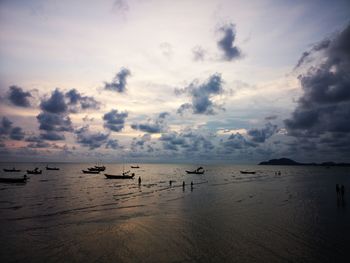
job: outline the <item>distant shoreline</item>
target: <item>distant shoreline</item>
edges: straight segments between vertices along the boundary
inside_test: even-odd
[[[333,167],[350,167],[350,163],[337,163],[332,161],[319,163],[303,163],[297,162],[291,159],[285,158],[281,158],[279,159],[272,159],[268,161],[264,161],[259,163],[258,165],[280,165],[299,166],[314,166]]]

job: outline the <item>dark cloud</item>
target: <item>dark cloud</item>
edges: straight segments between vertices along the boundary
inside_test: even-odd
[[[231,134],[226,141],[223,142],[223,144],[224,148],[226,148],[225,150],[229,151],[236,150],[246,149],[247,148],[254,147],[254,148],[258,146],[257,144],[249,141],[242,135],[239,133],[235,133],[237,134]]]
[[[200,84],[196,81],[192,82],[189,86],[183,89],[176,89],[175,94],[188,93],[192,96],[192,103],[186,103],[181,105],[177,111],[179,114],[183,114],[187,110],[192,110],[194,114],[207,114],[205,115],[215,114],[215,109],[222,109],[221,107],[215,104],[212,100],[213,96],[221,94],[223,91],[223,81],[220,74],[217,73],[211,76],[210,76],[207,82]]]
[[[133,138],[131,145],[131,148],[133,152],[136,152],[140,150],[140,149],[143,150],[147,143],[151,141],[151,135],[149,134],[144,134],[144,135],[138,138]],[[148,143],[147,145],[147,151],[151,150],[150,149],[149,147],[151,147],[153,149]]]
[[[62,134],[52,131],[47,131],[47,132],[40,134],[40,138],[44,139],[45,140],[53,141],[64,140],[65,138],[66,137]]]
[[[303,52],[302,56],[300,58],[295,67],[295,69],[306,63],[309,59],[310,55],[314,53],[315,52],[323,50],[328,48],[331,42],[331,40],[330,39],[326,39],[314,45],[311,49],[311,50]]]
[[[122,68],[116,75],[110,83],[106,82],[104,87],[106,90],[110,90],[115,91],[121,93],[125,92],[126,90],[127,81],[127,77],[131,75],[131,74],[130,70],[126,68]]]
[[[36,142],[30,143],[26,146],[28,147],[31,148],[49,148],[51,145],[48,143],[44,141],[39,141],[41,142]]]
[[[25,137],[25,133],[21,130],[23,129],[19,127],[16,127],[12,128],[10,133],[9,135],[11,139],[16,140],[21,140]]]
[[[115,139],[112,139],[108,140],[106,144],[106,148],[109,149],[107,148],[116,149],[121,148],[121,147],[118,142],[119,141]]]
[[[73,130],[72,123],[69,117],[70,116],[46,112],[42,112],[37,116],[37,120],[38,120],[40,124],[39,129],[42,130],[46,131],[65,132],[63,131],[72,132]]]
[[[274,134],[277,132],[277,125],[274,125],[270,123],[266,123],[264,128],[260,129],[254,129],[248,130],[248,135],[251,136],[253,142],[259,143],[263,143],[264,142]]]
[[[304,92],[302,96],[299,100],[296,108],[289,119],[285,120],[285,124],[289,135],[300,136],[312,138],[317,138],[326,133],[346,133],[350,132],[350,58],[350,24],[346,29],[330,40],[325,41],[323,45],[319,48],[313,48],[311,52],[315,53],[314,56],[319,56],[319,60],[316,65],[312,65],[305,73],[300,75],[299,79]]]
[[[125,119],[128,117],[128,113],[126,112],[122,112],[118,113],[118,110],[111,110],[111,111],[105,114],[104,113],[103,119],[105,123],[104,122],[104,127],[116,132],[117,132],[121,131],[124,127],[125,123]]]
[[[234,46],[234,42],[236,37],[235,25],[231,23],[222,26],[217,30],[224,35],[222,37],[217,43],[218,47],[223,51],[223,60],[230,61],[241,57],[241,52],[238,47]]]
[[[23,140],[25,136],[25,134],[20,127],[14,127],[13,128],[12,123],[8,118],[4,117],[3,117],[0,124],[0,136],[4,138],[4,136],[6,137],[7,135],[10,139],[15,140]]]
[[[66,113],[68,109],[68,107],[66,103],[64,97],[65,99],[64,93],[59,90],[60,89],[55,89],[52,93],[50,98],[42,100],[40,106],[42,110],[50,113],[54,113],[58,114],[62,113]]]
[[[76,113],[88,109],[98,109],[100,104],[92,97],[85,96],[80,93],[75,89],[72,89],[65,93],[59,90],[60,89],[56,89],[52,92],[50,97],[42,99],[40,106],[42,111],[37,117],[39,124],[39,129],[45,131],[45,132],[41,134],[41,138],[43,139],[52,141],[57,140],[62,140],[66,138],[61,132],[73,132],[73,126],[70,118],[68,113]]]
[[[27,146],[27,147],[32,148],[45,148],[50,147],[50,144],[46,142],[41,138],[36,136],[30,136],[25,139],[26,142],[30,142],[29,143]]]
[[[0,135],[8,135],[10,132],[12,128],[12,123],[8,118],[4,117],[3,117],[1,121],[0,128]]]
[[[65,94],[66,98],[68,98],[68,105],[70,109],[71,112],[75,113],[81,110],[92,109],[99,109],[100,103],[93,98],[94,97],[84,96],[81,94],[75,89],[72,89]]]
[[[176,132],[163,133],[159,140],[161,141],[165,150],[179,152],[181,151],[184,155],[193,157],[195,155],[197,156],[203,154],[208,154],[215,148],[209,137],[197,133],[190,130],[178,133]]]
[[[164,132],[167,128],[167,124],[165,120],[165,118],[170,114],[166,112],[163,112],[159,114],[156,119],[152,120],[153,119],[149,119],[148,122],[145,123],[133,124],[131,126],[133,129],[138,130],[149,133],[159,133]]]
[[[30,92],[26,92],[20,87],[13,85],[9,87],[8,98],[10,102],[16,106],[23,107],[29,107],[31,106],[30,102],[28,98],[32,97],[31,93]]]
[[[276,115],[273,115],[265,117],[265,121],[266,119],[268,121],[277,119],[279,117]]]
[[[207,53],[205,49],[204,49],[200,46],[195,46],[192,50],[193,60],[196,61],[203,61],[205,59],[206,53]]]
[[[89,126],[85,126],[81,128],[75,131],[75,132],[77,136],[77,142],[82,145],[82,146],[87,147],[90,149],[95,149],[100,147],[107,142],[109,135],[110,134],[105,134],[100,132],[94,133],[90,132],[89,130]]]

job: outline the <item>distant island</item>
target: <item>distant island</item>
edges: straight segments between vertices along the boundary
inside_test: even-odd
[[[291,159],[285,158],[282,158],[278,159],[272,159],[268,161],[260,162],[259,165],[289,165],[300,166],[304,165],[313,166],[323,166],[328,167],[335,166],[346,167],[350,167],[350,163],[341,163],[331,162],[313,163],[300,163],[295,161]]]

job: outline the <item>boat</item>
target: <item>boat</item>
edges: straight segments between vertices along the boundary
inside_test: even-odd
[[[104,174],[107,179],[133,179],[135,175],[133,172],[131,175],[128,175],[128,172],[126,172],[124,173],[121,175],[120,175]]]
[[[141,168],[137,165],[135,166],[129,166],[132,168],[136,169]]]
[[[46,170],[60,170],[60,168],[54,167],[52,167],[46,166]]]
[[[37,168],[33,169],[35,170],[27,170],[27,173],[30,174],[42,174],[42,170],[40,170]]]
[[[13,168],[12,169],[8,169],[4,168],[3,171],[6,172],[20,172],[21,170]]]
[[[0,178],[0,183],[26,183],[27,178],[25,174],[23,177],[24,178]]]
[[[83,170],[81,171],[85,174],[98,174],[101,172],[99,170],[95,171],[97,170],[92,171],[88,170]]]
[[[192,171],[186,170],[186,173],[189,174],[204,174],[205,171],[203,167],[201,167],[197,168],[197,169]]]
[[[253,171],[240,171],[241,174],[254,174],[257,172]]]
[[[89,171],[91,168],[92,172],[93,170],[96,171],[105,171],[106,167],[104,166],[95,166],[93,167],[88,169]]]

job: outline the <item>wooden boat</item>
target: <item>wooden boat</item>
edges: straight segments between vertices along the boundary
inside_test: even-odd
[[[85,174],[98,174],[101,172],[99,171],[93,171],[87,170],[83,170],[81,171]]]
[[[105,171],[106,167],[104,166],[95,166],[87,169],[90,171]]]
[[[46,166],[46,170],[60,170],[60,168],[54,167],[52,167]]]
[[[124,173],[121,175],[116,175],[108,174],[104,174],[107,179],[133,179],[135,175],[133,172],[131,175],[126,174],[128,173]]]
[[[30,174],[42,174],[42,170],[40,170],[37,168],[33,169],[35,170],[27,170],[27,173]]]
[[[0,178],[0,183],[26,183],[27,178],[25,174],[23,177],[24,178]]]
[[[6,172],[20,172],[21,170],[13,168],[12,169],[8,169],[4,168],[3,171]]]
[[[130,166],[130,167],[135,169],[140,168],[137,164],[136,166]]]
[[[197,169],[192,171],[186,170],[186,173],[189,174],[204,174],[204,172],[205,172],[203,167],[201,167],[197,168]]]
[[[253,171],[240,171],[241,174],[254,174],[257,172]]]

